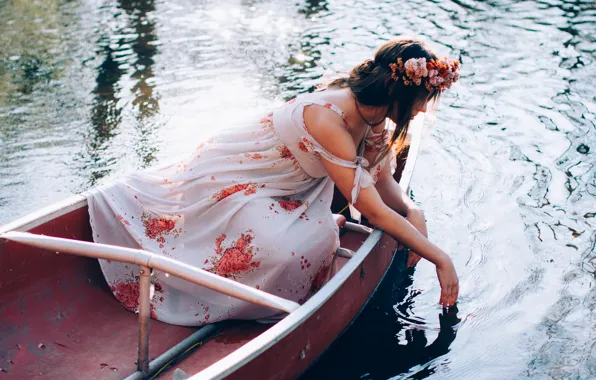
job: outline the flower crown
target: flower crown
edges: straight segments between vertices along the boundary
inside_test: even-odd
[[[424,85],[429,91],[449,89],[459,78],[459,72],[460,64],[459,60],[452,60],[448,58],[444,58],[441,60],[434,60],[427,62],[425,58],[414,58],[408,59],[404,66],[402,58],[398,58],[397,63],[393,63],[389,65],[391,69],[392,73],[391,77],[396,81],[402,79],[405,85],[410,86],[414,84],[420,86],[424,78]]]

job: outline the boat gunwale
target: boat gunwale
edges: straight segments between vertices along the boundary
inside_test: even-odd
[[[28,214],[4,225],[0,225],[0,235],[10,231],[23,232],[27,232],[46,223],[50,222],[73,211],[80,209],[88,205],[87,199],[82,194],[77,194],[60,201],[54,203],[37,211]]]
[[[220,379],[229,375],[288,335],[322,307],[328,299],[334,295],[362,263],[379,242],[384,234],[381,230],[375,229],[367,238],[351,259],[330,279],[328,283],[299,308],[291,313],[261,334],[235,351],[220,360],[197,374],[189,378],[189,380],[210,379]]]

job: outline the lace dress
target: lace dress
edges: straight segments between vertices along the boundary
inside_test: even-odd
[[[315,141],[304,126],[303,111],[306,106],[313,105],[329,108],[345,119],[339,108],[320,99],[320,94],[304,94],[290,101],[255,123],[242,128],[221,132],[200,144],[193,153],[172,164],[134,173],[116,182],[86,193],[94,241],[101,243],[142,249],[169,257],[284,298],[302,303],[318,290],[326,281],[334,254],[339,244],[338,231],[330,210],[334,187],[321,161],[321,156],[339,165],[356,169],[356,176],[351,196],[355,203],[361,188],[373,185],[383,165],[390,161],[389,157],[367,171],[361,149],[357,162],[343,160],[331,154]],[[198,326],[226,319],[256,319],[272,317],[280,312],[232,298],[190,283],[159,271],[154,271],[151,281],[151,317],[167,323],[190,326]],[[138,309],[139,273],[136,265],[100,260],[101,269],[115,297],[131,312]],[[367,147],[381,147],[386,135],[373,135],[369,130]]]

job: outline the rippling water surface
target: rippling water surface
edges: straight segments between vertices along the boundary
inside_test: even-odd
[[[324,74],[348,69],[372,54],[372,50],[391,36],[406,34],[421,36],[442,55],[461,58],[464,67],[460,86],[443,97],[436,126],[426,137],[413,182],[413,194],[426,210],[431,239],[452,254],[462,282],[459,310],[445,315],[436,306],[440,294],[433,268],[424,262],[412,273],[394,273],[361,317],[304,378],[401,379],[405,378],[492,379],[519,378],[587,379],[596,377],[596,156],[596,69],[596,5],[592,0],[560,1],[453,1],[190,1],[0,0],[0,224],[136,169],[148,166],[192,148],[201,137],[224,125],[241,122],[246,116],[312,88]]]

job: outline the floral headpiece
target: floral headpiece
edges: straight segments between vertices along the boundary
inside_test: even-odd
[[[405,85],[410,86],[414,84],[420,86],[423,81],[428,91],[449,89],[453,83],[459,79],[459,70],[460,64],[459,60],[452,60],[448,58],[444,58],[440,60],[434,60],[427,62],[425,58],[412,58],[406,61],[404,66],[402,58],[398,58],[397,63],[393,63],[389,65],[392,72],[392,78],[396,81],[402,79]]]

